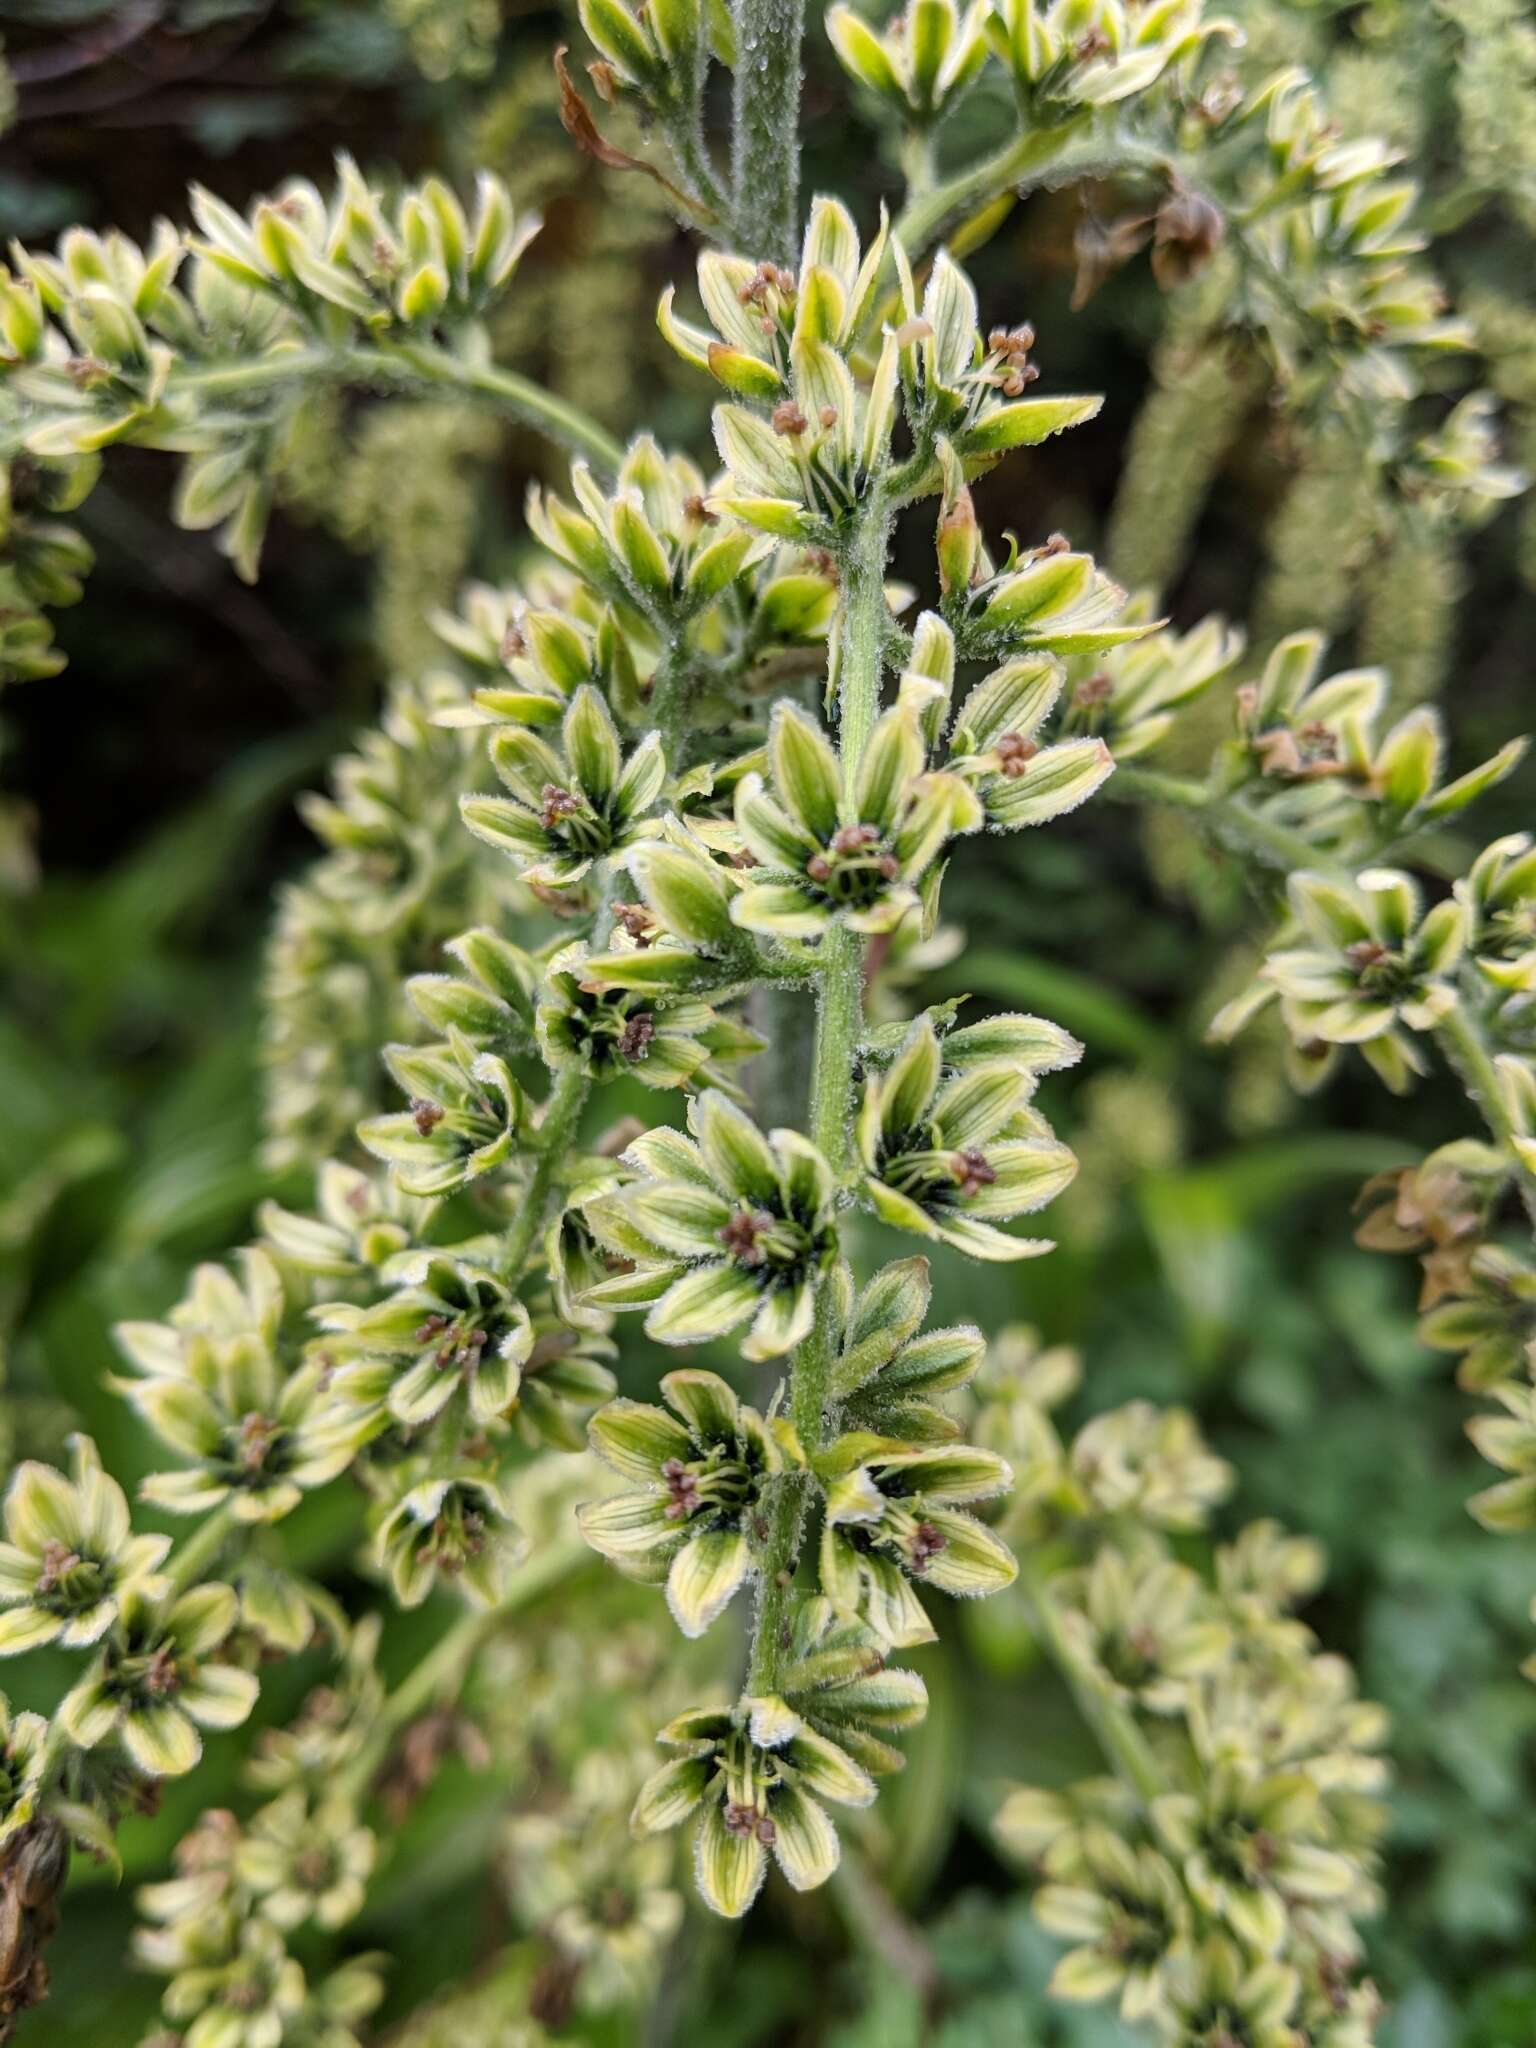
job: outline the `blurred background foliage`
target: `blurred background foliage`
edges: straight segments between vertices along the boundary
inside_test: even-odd
[[[1048,1261],[981,1271],[938,1260],[936,1313],[1031,1324],[1087,1361],[1075,1420],[1136,1395],[1189,1406],[1243,1481],[1227,1526],[1270,1512],[1327,1545],[1332,1573],[1310,1620],[1392,1712],[1397,1776],[1389,1865],[1393,1910],[1374,1938],[1392,2048],[1526,2048],[1536,2037],[1536,1691],[1518,1676],[1531,1590],[1529,1555],[1478,1532],[1463,1505],[1483,1476],[1445,1360],[1415,1343],[1410,1273],[1350,1243],[1357,1184],[1456,1133],[1463,1112],[1438,1082],[1401,1105],[1361,1078],[1300,1104],[1262,1033],[1222,1056],[1200,1043],[1211,1008],[1239,981],[1253,919],[1240,880],[1173,820],[1098,806],[1074,829],[987,842],[958,864],[945,902],[965,939],[922,989],[1042,1009],[1085,1039],[1089,1056],[1047,1105],[1083,1159]],[[66,674],[6,695],[0,744],[0,1316],[7,1456],[50,1451],[80,1421],[126,1483],[148,1467],[129,1409],[105,1389],[114,1319],[162,1313],[193,1262],[239,1239],[260,1197],[303,1198],[305,1170],[262,1141],[262,955],[276,891],[316,857],[293,800],[378,712],[384,686],[441,658],[424,615],[520,561],[522,490],[557,461],[529,437],[441,403],[370,409],[367,400],[311,407],[290,451],[259,590],[245,589],[210,544],[171,525],[159,458],[127,450],[78,515],[99,559],[85,603],[58,618]],[[1089,1769],[1077,1723],[1009,1597],[964,1612],[962,1634],[919,1657],[935,1703],[895,1796],[882,1803],[892,1898],[778,1896],[741,1931],[690,1920],[655,2011],[585,2017],[540,1944],[538,1897],[475,1877],[486,1834],[614,1735],[663,1625],[653,1604],[605,1583],[604,1647],[575,1675],[557,1616],[542,1615],[481,1683],[483,1711],[519,1725],[488,1786],[480,1758],[448,1754],[413,1808],[407,1853],[371,1900],[358,1939],[394,1957],[381,2037],[406,2044],[666,2041],[1102,2048],[1129,2038],[1113,2021],[1044,2007],[1053,1950],[989,1840],[999,1786]],[[238,204],[289,173],[324,177],[336,148],[411,172],[494,167],[549,223],[522,267],[497,351],[623,432],[644,415],[662,440],[704,450],[706,398],[668,367],[651,309],[688,250],[649,186],[579,157],[559,129],[549,52],[570,30],[550,8],[450,0],[7,0],[0,216],[34,242],[75,220],[141,234],[199,178]],[[986,485],[984,515],[1034,541],[1059,528],[1129,582],[1157,584],[1179,624],[1221,610],[1258,643],[1315,622],[1333,634],[1332,665],[1385,660],[1412,695],[1443,693],[1459,769],[1528,723],[1536,610],[1536,520],[1518,500],[1467,547],[1402,535],[1332,450],[1325,423],[1277,417],[1260,385],[1202,332],[1199,285],[1168,296],[1133,262],[1072,310],[1082,255],[1114,194],[1064,190],[1019,207],[970,258],[986,319],[1031,319],[1054,387],[1107,393],[1099,420]],[[1527,238],[1536,220],[1536,35],[1517,0],[1370,0],[1356,7],[1244,0],[1250,62],[1313,64],[1344,124],[1387,132],[1425,178],[1438,269],[1477,324],[1512,456],[1536,461],[1536,316]],[[235,1799],[236,1740],[223,1737],[202,1774],[124,1832],[125,1884],[83,1870],[39,2041],[70,2048],[135,2040],[157,1994],[125,1964],[133,1882],[158,1873],[198,1807]],[[807,171],[872,216],[883,177],[812,32]],[[344,1503],[284,1524],[295,1561],[345,1590],[357,1535]],[[1529,773],[1478,813],[1482,839],[1531,823]],[[392,1622],[386,1661],[398,1671],[440,1625],[433,1606]],[[288,1715],[316,1673],[300,1658],[263,1695],[263,1719]],[[628,1336],[624,1391],[645,1392],[662,1364]],[[586,1721],[538,1708],[580,1694]],[[631,1658],[605,1686],[606,1646]]]

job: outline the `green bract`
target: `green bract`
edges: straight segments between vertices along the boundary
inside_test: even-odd
[[[764,872],[760,881],[755,872],[730,903],[735,923],[773,938],[815,940],[836,920],[864,934],[886,932],[920,907],[919,887],[951,835],[973,831],[983,822],[981,808],[958,777],[926,774],[917,721],[899,706],[886,713],[876,726],[862,760],[858,780],[845,798],[840,792],[837,757],[821,732],[792,706],[778,707],[768,747],[774,797],[757,774],[746,775],[737,788],[735,820],[745,851]]]
[[[757,1411],[741,1403],[726,1382],[708,1372],[684,1371],[667,1374],[661,1383],[667,1409],[623,1400],[611,1401],[588,1426],[592,1447],[622,1478],[640,1482],[640,1489],[585,1504],[577,1515],[584,1538],[631,1577],[665,1581],[669,1608],[685,1636],[697,1636],[709,1627],[751,1575],[761,1545],[768,1486],[786,1462],[778,1441]]]
[[[1076,1057],[1064,1035],[1029,1018],[1000,1019],[994,1034],[984,1025],[942,1041],[926,1014],[911,1027],[889,1067],[867,1078],[856,1119],[866,1194],[881,1220],[991,1260],[1014,1260],[1050,1250],[1048,1242],[1009,1236],[996,1223],[1045,1206],[1071,1182],[1077,1161],[1029,1105],[1038,1073]]]
[[[511,798],[465,797],[460,807],[469,829],[516,861],[527,881],[565,889],[583,878],[595,860],[604,860],[657,829],[648,816],[665,782],[666,766],[657,735],[651,734],[626,761],[614,723],[596,690],[584,685],[573,694],[562,722],[562,751],[558,753],[529,728],[513,725],[498,729],[491,743],[491,759]]]
[[[796,1131],[779,1129],[766,1136],[717,1090],[689,1105],[690,1138],[662,1128],[633,1143],[622,1156],[637,1178],[584,1204],[584,1215],[600,1243],[631,1267],[586,1289],[587,1301],[610,1309],[648,1308],[646,1332],[663,1343],[684,1344],[726,1334],[751,1320],[742,1355],[753,1360],[782,1356],[808,1333],[814,1312],[816,1284],[834,1254],[833,1181],[824,1157]]]
[[[1211,1025],[1213,1036],[1227,1036],[1241,1028],[1266,1002],[1276,999],[1297,1054],[1296,1067],[1311,1086],[1324,1080],[1341,1045],[1357,1045],[1391,1088],[1401,1093],[1423,1066],[1412,1037],[1441,1023],[1457,1005],[1457,990],[1452,977],[1465,946],[1467,918],[1462,904],[1447,898],[1422,915],[1419,889],[1405,872],[1382,869],[1365,871],[1348,887],[1308,872],[1293,875],[1288,890],[1300,944],[1272,951],[1253,990],[1227,1007]]]
[[[660,1731],[657,1740],[679,1754],[647,1780],[636,1803],[632,1825],[642,1834],[678,1826],[702,1807],[694,1838],[694,1877],[706,1902],[725,1918],[738,1918],[750,1907],[763,1881],[771,1856],[795,1890],[815,1889],[831,1876],[841,1858],[838,1836],[822,1802],[864,1807],[875,1798],[875,1782],[838,1743],[816,1731],[779,1697],[745,1698],[735,1710],[698,1708],[679,1716]]]

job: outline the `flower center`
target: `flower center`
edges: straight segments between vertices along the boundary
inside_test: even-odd
[[[804,872],[822,900],[834,907],[865,907],[879,899],[889,883],[896,879],[901,869],[893,853],[882,845],[882,832],[872,824],[860,823],[838,828],[822,851],[808,858]]]

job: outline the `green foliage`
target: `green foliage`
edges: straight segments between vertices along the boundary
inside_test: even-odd
[[[17,1332],[0,1651],[20,1658],[0,1745],[0,2030],[149,2027],[156,2047],[338,2048],[388,2038],[1056,2041],[1332,2048],[1450,2037],[1442,2011],[1513,2044],[1530,1986],[1496,1961],[1528,1935],[1536,1848],[1522,1822],[1531,1693],[1512,1668],[1530,1594],[1483,1534],[1536,1526],[1528,1216],[1536,1214],[1532,852],[1501,792],[1524,748],[1429,703],[1484,564],[1465,547],[1518,491],[1485,380],[1524,430],[1526,311],[1501,287],[1453,314],[1435,274],[1463,223],[1528,220],[1529,32],[1511,9],[1245,7],[1248,55],[1202,9],[919,4],[896,24],[833,8],[808,45],[822,81],[842,66],[879,148],[800,206],[798,11],[589,5],[596,118],[557,59],[561,120],[610,179],[557,163],[520,68],[501,78],[494,16],[438,4],[340,10],[323,35],[434,81],[434,153],[465,186],[464,136],[500,159],[467,213],[444,181],[290,180],[244,214],[197,190],[194,234],[67,231],[53,256],[15,249],[3,293],[7,679],[62,691],[48,612],[78,602],[123,443],[182,458],[172,517],[252,577],[274,505],[372,558],[371,658],[393,677],[382,715],[302,808],[324,851],[282,889],[255,1022],[220,1048],[236,977],[196,944],[248,825],[320,748],[252,774],[79,907],[51,878],[5,938],[21,997],[0,1204],[0,1309]],[[1154,369],[1109,529],[1119,584],[1040,509],[1084,504],[1106,372],[1008,311],[984,323],[986,244],[1032,187],[1092,191],[1074,242],[1085,334],[1129,328]],[[79,1928],[111,1920],[89,1860],[130,1869],[162,2001],[96,2019],[72,1972]],[[1354,1046],[1396,1092],[1443,1065],[1487,1129],[1444,1142],[1445,1104],[1270,1136]],[[656,326],[714,406],[715,474],[663,442],[704,434],[642,340],[668,205],[701,237],[697,311],[663,294]],[[1422,1259],[1420,1350],[1386,1282],[1305,1223],[1367,1173],[1359,1245]],[[568,490],[535,482],[511,564],[497,543],[507,419],[577,452]],[[1267,459],[1240,586],[1209,542],[1213,505]],[[586,266],[529,249],[529,203],[595,225]],[[1024,1284],[1043,1324],[1090,1347],[1087,1412],[1073,1354],[1004,1331]],[[1420,192],[1399,159],[1453,113],[1462,146]],[[1485,1404],[1465,1433],[1499,1477],[1476,1486],[1435,1352]],[[125,988],[162,1034],[144,1075],[114,1049]],[[732,71],[733,171],[718,167],[714,69]],[[1226,1088],[1196,1040],[1251,1025]],[[249,1047],[267,1069],[265,1164],[254,1166]],[[1026,535],[989,540],[1011,474]],[[1052,1203],[1057,1244],[1001,1227]],[[676,1829],[712,1920],[684,1904]],[[1485,798],[1497,816],[1481,853],[1463,814]],[[1167,318],[1127,268],[1144,248]]]

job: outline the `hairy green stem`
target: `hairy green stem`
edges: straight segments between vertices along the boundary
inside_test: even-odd
[[[736,240],[741,253],[786,266],[795,262],[799,233],[799,109],[805,0],[731,0],[736,42],[733,95],[733,190]]]
[[[706,144],[699,104],[696,98],[690,108],[671,111],[662,116],[662,127],[675,164],[688,191],[713,216],[720,227],[725,227],[730,209],[728,196],[724,190]]]
[[[493,364],[475,363],[431,344],[405,343],[367,348],[313,348],[279,352],[248,362],[236,362],[176,373],[170,382],[173,395],[236,399],[298,380],[379,383],[452,393],[483,400],[590,462],[605,475],[616,471],[623,456],[619,444],[581,410],[529,380]]]
[[[594,1562],[592,1552],[582,1543],[574,1539],[548,1544],[512,1574],[502,1599],[491,1609],[469,1611],[453,1624],[383,1701],[363,1747],[338,1781],[342,1796],[360,1799],[387,1758],[398,1732],[437,1702],[456,1695],[477,1652],[506,1619],[536,1602],[540,1597]]]
[[[1210,833],[1229,846],[1249,854],[1264,865],[1287,873],[1299,869],[1335,870],[1339,864],[1329,853],[1313,845],[1302,833],[1274,821],[1236,797],[1217,794],[1201,781],[1151,770],[1120,767],[1106,785],[1106,793],[1123,801],[1148,801],[1200,815]]]
[[[236,1526],[233,1502],[227,1500],[211,1513],[170,1555],[163,1574],[173,1594],[179,1595],[199,1580],[218,1556]]]
[[[1443,1055],[1498,1145],[1508,1149],[1515,1131],[1492,1056],[1475,1015],[1464,997],[1435,1028],[1434,1035]],[[1516,1157],[1515,1169],[1518,1188],[1532,1225],[1536,1228],[1536,1181]]]
[[[503,1247],[503,1269],[513,1282],[521,1277],[541,1230],[557,1170],[574,1142],[576,1130],[590,1087],[590,1078],[579,1066],[563,1069],[548,1099],[539,1131],[539,1149],[522,1203]]]
[[[843,558],[835,644],[840,748],[845,788],[851,790],[878,711],[887,610],[883,586],[890,517],[882,496],[877,492],[859,515]],[[820,947],[818,1016],[812,1062],[810,1135],[841,1182],[848,1178],[854,1066],[863,1018],[864,943],[860,936],[841,923],[833,925]],[[792,1473],[779,1481],[761,1566],[762,1594],[755,1622],[747,1687],[754,1696],[774,1690],[786,1637],[790,1592],[804,1524],[807,1489],[802,1475]],[[829,1382],[837,1338],[831,1289],[824,1285],[818,1290],[814,1326],[795,1357],[790,1376],[789,1417],[807,1456],[822,1443]]]
[[[1146,1806],[1164,1791],[1161,1775],[1148,1744],[1130,1714],[1083,1671],[1062,1627],[1060,1614],[1046,1580],[1026,1555],[1021,1559],[1019,1585],[1028,1610],[1032,1631],[1067,1683],[1079,1711],[1117,1775]]]

